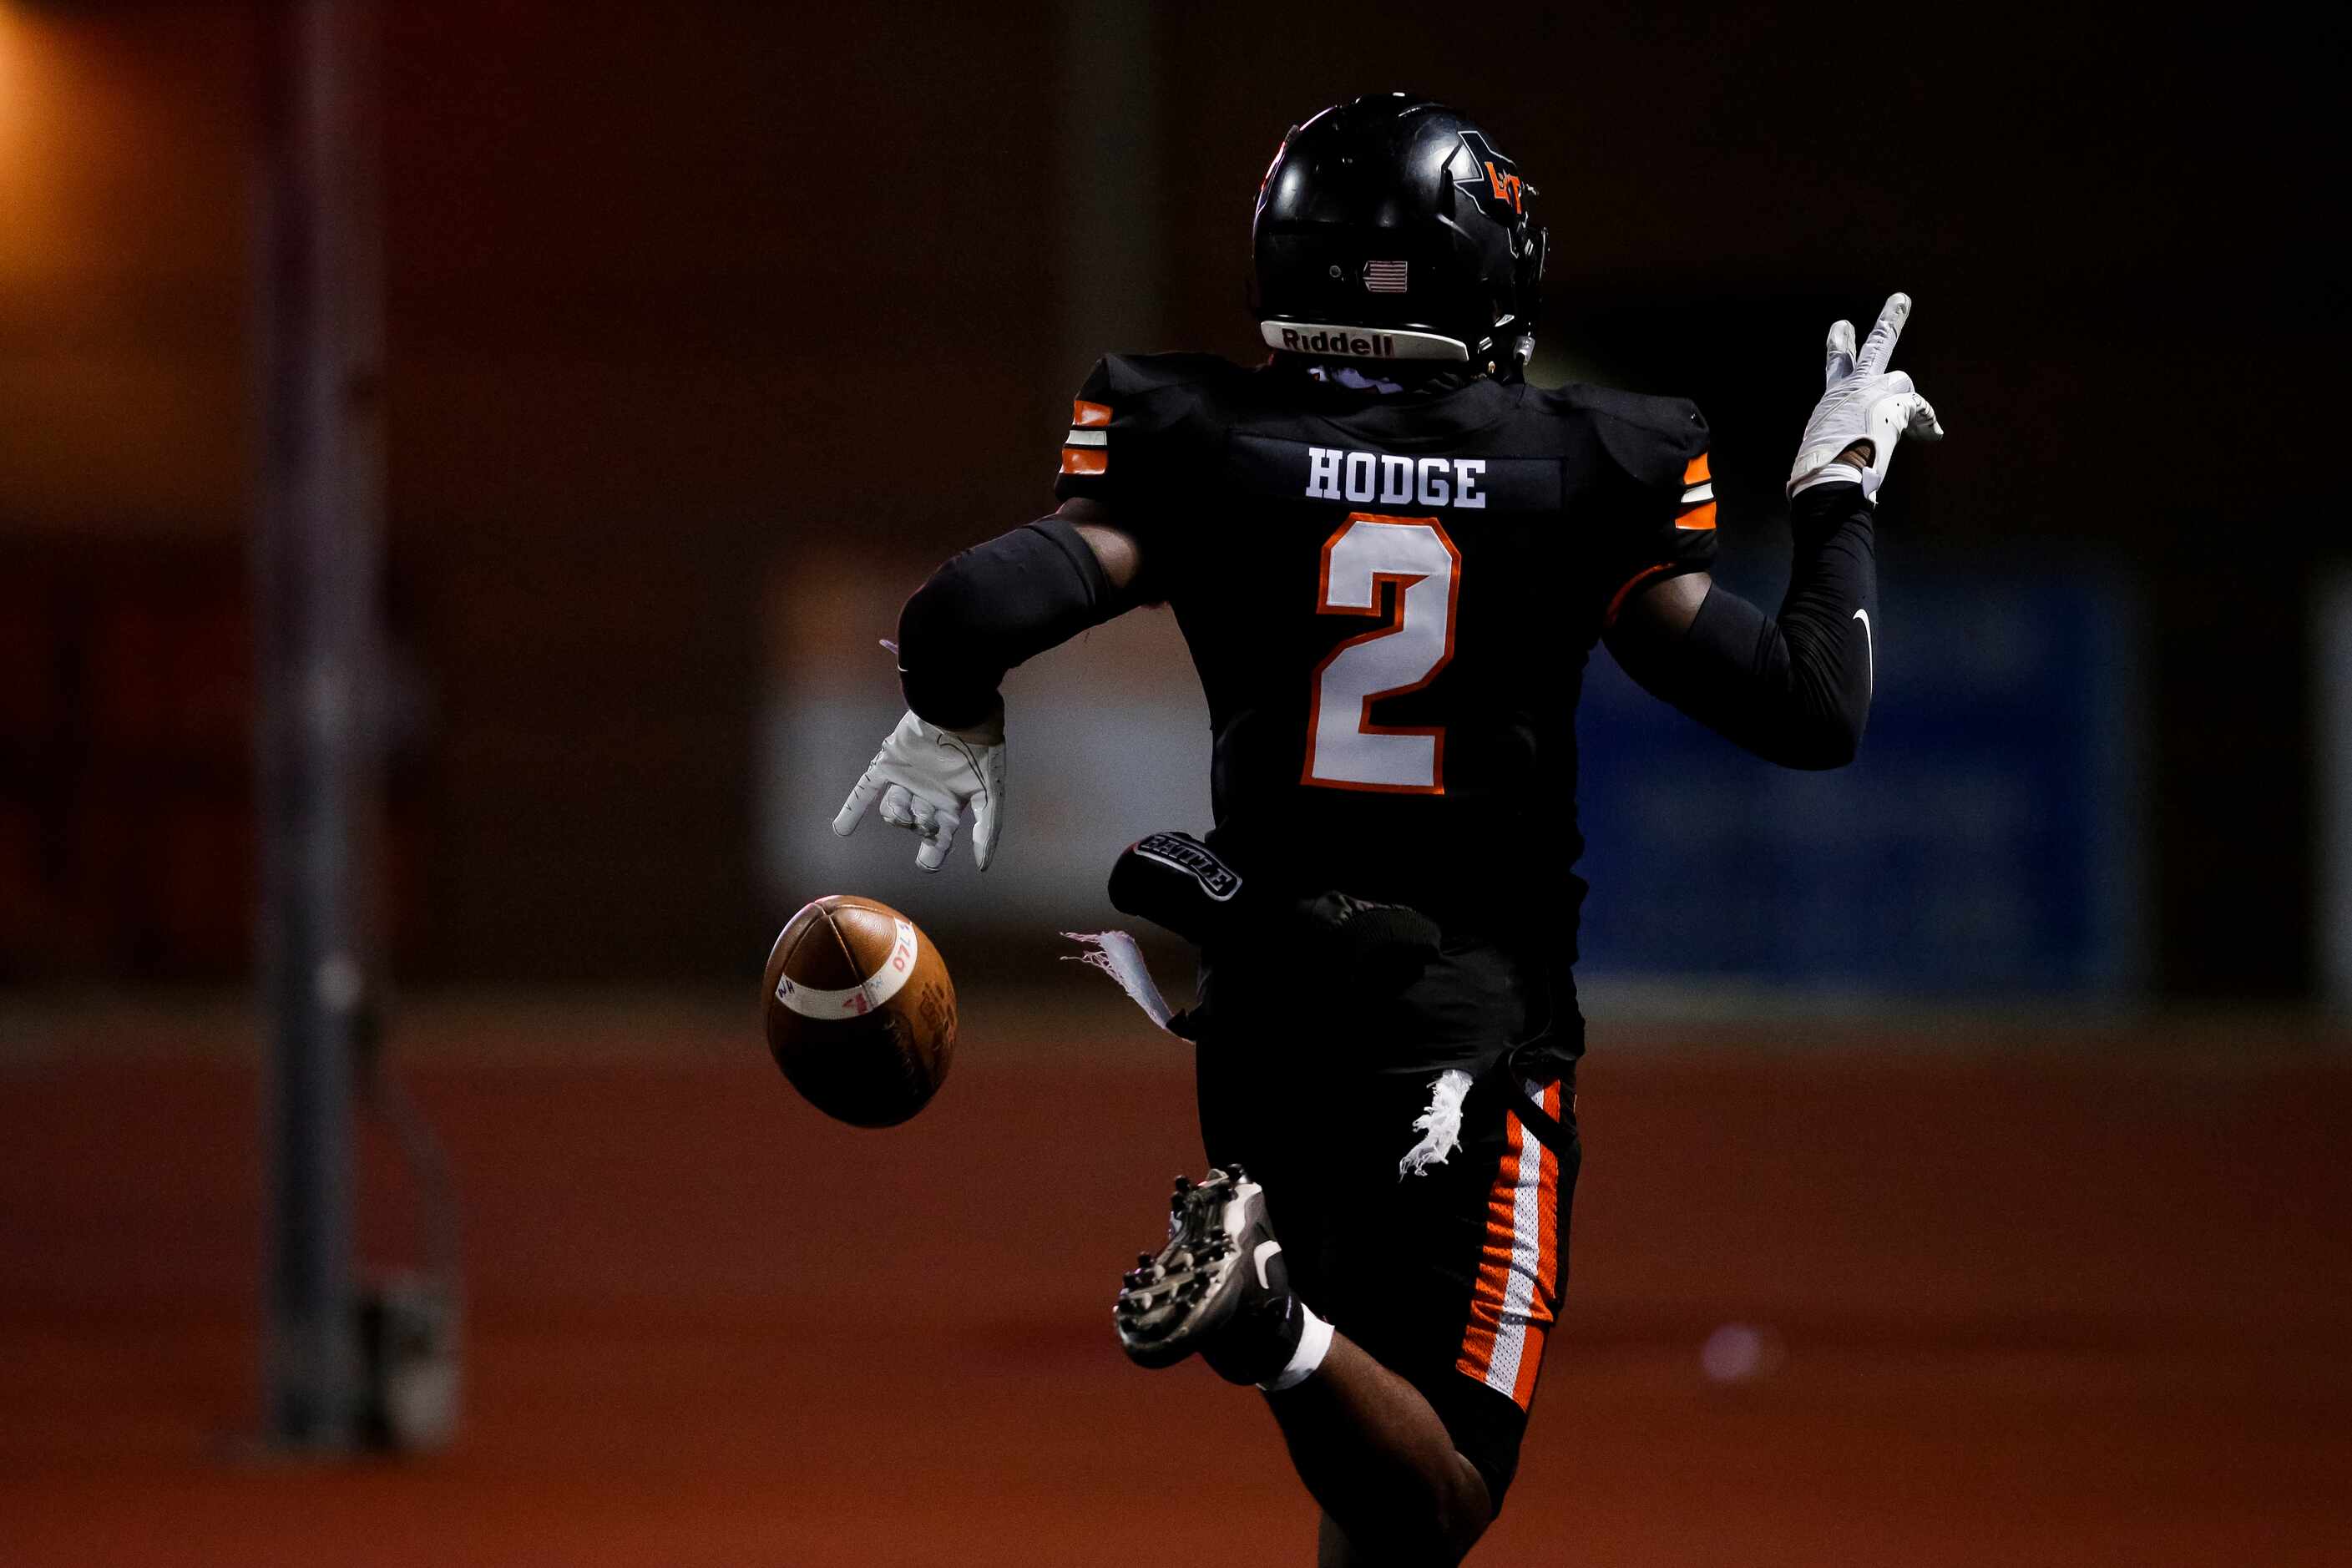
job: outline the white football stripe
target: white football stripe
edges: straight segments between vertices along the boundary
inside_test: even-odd
[[[1108,431],[1097,428],[1085,428],[1072,427],[1066,439],[1066,445],[1086,447],[1107,447]]]
[[[1711,481],[1688,488],[1683,493],[1683,503],[1686,505],[1696,503],[1715,499]]]
[[[780,975],[776,994],[779,1001],[797,1014],[818,1019],[836,1019],[863,1016],[887,1003],[902,987],[914,968],[919,940],[912,923],[902,917],[896,919],[896,933],[890,955],[859,985],[841,990],[824,990],[797,984],[787,974]]]

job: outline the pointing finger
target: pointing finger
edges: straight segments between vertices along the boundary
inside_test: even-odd
[[[1888,298],[1872,331],[1856,357],[1856,369],[1861,374],[1874,374],[1885,369],[1913,303],[1906,293],[1896,292]]]
[[[867,809],[884,787],[884,781],[870,768],[853,788],[833,822],[833,829],[838,836],[846,837],[855,832]]]
[[[1853,327],[1850,321],[1842,320],[1832,324],[1828,335],[1825,371],[1825,384],[1832,387],[1853,373],[1854,367],[1855,338]]]

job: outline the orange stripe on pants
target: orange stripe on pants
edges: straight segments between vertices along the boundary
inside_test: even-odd
[[[1469,1321],[1457,1365],[1457,1371],[1483,1382],[1488,1376],[1505,1300],[1513,1249],[1517,1190],[1525,1137],[1517,1114],[1506,1113],[1506,1148],[1488,1195],[1486,1227],[1479,1269],[1474,1287]]]
[[[1537,1284],[1512,1396],[1524,1411],[1529,1406],[1554,1314],[1551,1303],[1557,1300],[1559,1255],[1558,1236],[1558,1158],[1549,1147],[1543,1147],[1537,1198]],[[1560,1111],[1560,1085],[1557,1081],[1546,1088],[1539,1099],[1542,1109],[1557,1119]]]
[[[1535,1167],[1528,1168],[1529,1137],[1517,1114],[1506,1112],[1506,1149],[1489,1193],[1486,1236],[1457,1370],[1507,1394],[1525,1409],[1531,1399],[1552,1315],[1558,1279],[1558,1158],[1549,1148],[1535,1144]],[[1557,1082],[1543,1087],[1535,1097],[1547,1112],[1558,1116],[1561,1091]]]

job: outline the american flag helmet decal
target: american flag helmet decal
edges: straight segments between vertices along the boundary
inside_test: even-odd
[[[1372,260],[1365,263],[1363,273],[1364,286],[1369,292],[1402,294],[1407,291],[1407,262],[1401,260]]]

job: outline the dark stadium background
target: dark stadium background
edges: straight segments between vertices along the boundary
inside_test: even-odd
[[[1182,731],[1162,626],[1106,634],[1016,686],[1007,904],[958,860],[932,889],[877,827],[840,847],[791,801],[846,789],[892,697],[875,637],[938,556],[1044,510],[1064,405],[1100,351],[1185,345],[1244,355],[1248,203],[1285,126],[1337,97],[1403,86],[1471,108],[1539,185],[1553,252],[1543,368],[1696,396],[1710,415],[1733,561],[1769,590],[1781,467],[1812,395],[1822,329],[1903,288],[1919,302],[1899,353],[1952,434],[1898,462],[1881,514],[1887,610],[1997,577],[2063,623],[2072,584],[2101,584],[2122,639],[2095,713],[2020,731],[2024,748],[2084,745],[2101,780],[2053,819],[2058,841],[2115,830],[2114,963],[2093,983],[1924,984],[1780,965],[1767,973],[1624,963],[1595,1006],[1573,1289],[1520,1487],[1481,1562],[2320,1563],[2352,1532],[2347,1128],[2352,649],[2332,467],[2342,284],[2327,272],[2332,100],[2294,85],[2341,37],[2092,7],[1805,11],[1348,5],[1031,7],[387,3],[381,7],[385,764],[368,923],[390,1064],[445,1145],[463,1218],[465,1415],[454,1445],[398,1461],[277,1457],[257,1444],[265,1155],[255,992],[256,160],[271,6],[0,1],[0,1562],[1100,1563],[1175,1528],[1307,1533],[1268,1422],[1203,1376],[1130,1374],[1110,1346],[1104,1283],[1154,1221],[1155,1183],[1195,1157],[1182,1061],[1052,947],[1056,911],[1098,907],[1094,838],[1152,827],[1021,761],[1063,695]],[[824,1125],[766,1066],[752,998],[768,937],[804,896],[875,890],[946,934],[967,1015],[958,1075],[924,1119],[887,1135]],[[399,1131],[372,1104],[360,1122],[361,1239],[372,1266],[433,1253]],[[830,714],[863,740],[846,751],[799,742]]]

